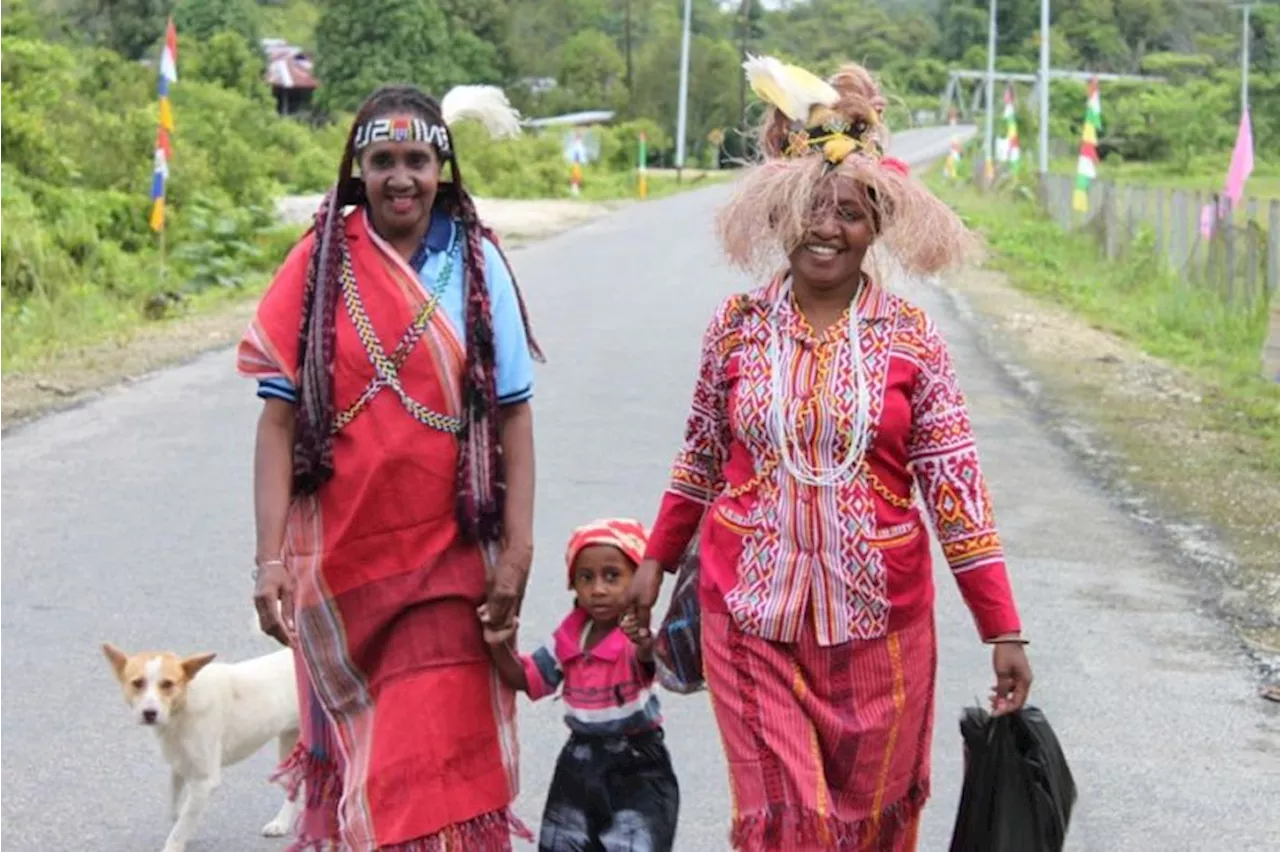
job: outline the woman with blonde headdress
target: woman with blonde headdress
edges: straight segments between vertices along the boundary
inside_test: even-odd
[[[965,403],[943,338],[921,310],[886,290],[872,271],[890,264],[910,274],[933,274],[962,260],[972,239],[957,217],[885,153],[884,99],[869,72],[851,64],[826,81],[771,58],[752,58],[745,64],[752,87],[769,105],[761,135],[763,162],[747,170],[734,197],[719,215],[719,235],[730,262],[763,273],[781,249],[787,262],[762,288],[725,300],[707,329],[685,441],[630,594],[637,620],[646,625],[665,570],[673,570],[695,536],[699,536],[703,671],[726,752],[734,804],[731,844],[740,850],[912,850],[929,785],[937,649],[929,538],[920,509],[925,509],[983,641],[993,645],[995,713],[1013,712],[1024,704],[1032,677]]]
[[[537,354],[510,268],[464,186],[449,124],[463,118],[480,119],[495,135],[519,132],[518,117],[498,88],[458,86],[438,101],[410,85],[378,88],[362,105],[351,127],[335,187],[324,199],[311,229],[285,259],[238,349],[238,369],[255,380],[264,406],[257,426],[254,483],[257,536],[255,604],[264,630],[295,649],[302,722],[302,740],[276,776],[296,794],[305,787],[306,805],[292,850],[509,851],[512,830],[529,836],[509,810],[517,791],[514,693],[503,684],[489,657],[474,610],[484,604],[496,629],[514,624],[531,561],[533,492],[532,363]]]

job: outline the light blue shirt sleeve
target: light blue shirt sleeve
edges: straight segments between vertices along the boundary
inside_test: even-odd
[[[507,405],[528,401],[533,396],[533,361],[513,281],[499,252],[490,241],[484,240],[483,247],[485,266],[485,276],[490,292],[492,321],[494,329],[497,395],[500,404]]]
[[[489,291],[495,344],[496,388],[499,404],[509,405],[529,401],[533,394],[533,360],[513,281],[499,252],[489,240],[483,242],[486,281]],[[451,271],[450,282],[441,295],[441,305],[449,316],[460,339],[465,344],[465,308],[462,302],[462,282],[463,278],[460,248],[455,248],[455,263]],[[257,395],[263,399],[279,399],[292,403],[297,403],[297,391],[288,379],[279,377],[259,380]],[[432,253],[421,273],[431,281],[439,273],[445,252]]]

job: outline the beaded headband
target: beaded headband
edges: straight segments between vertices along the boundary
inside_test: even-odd
[[[395,116],[373,119],[359,126],[354,137],[354,149],[358,152],[373,144],[381,142],[425,142],[433,145],[442,153],[448,153],[450,149],[448,130],[445,125],[429,122],[419,117],[408,115]]]

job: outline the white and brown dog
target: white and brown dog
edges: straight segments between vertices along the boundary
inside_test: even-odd
[[[114,670],[125,699],[138,723],[155,729],[163,756],[171,770],[171,812],[174,824],[162,852],[182,852],[205,811],[213,791],[220,785],[222,769],[247,759],[274,738],[277,742],[281,760],[292,751],[300,733],[293,654],[287,649],[233,664],[213,663],[213,652],[182,657],[168,651],[127,654],[108,642],[102,649]],[[284,836],[292,830],[301,802],[286,799],[276,816],[261,829],[264,836]]]

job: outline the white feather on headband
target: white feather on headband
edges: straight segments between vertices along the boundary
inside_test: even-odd
[[[519,112],[511,107],[505,93],[497,87],[484,85],[460,85],[448,90],[441,102],[441,109],[445,122],[451,127],[458,121],[472,119],[480,121],[493,138],[514,137],[521,133]]]
[[[802,68],[784,63],[774,57],[749,55],[743,65],[751,88],[760,97],[777,108],[792,120],[806,120],[813,105],[833,106],[840,98],[835,88],[825,81]]]

